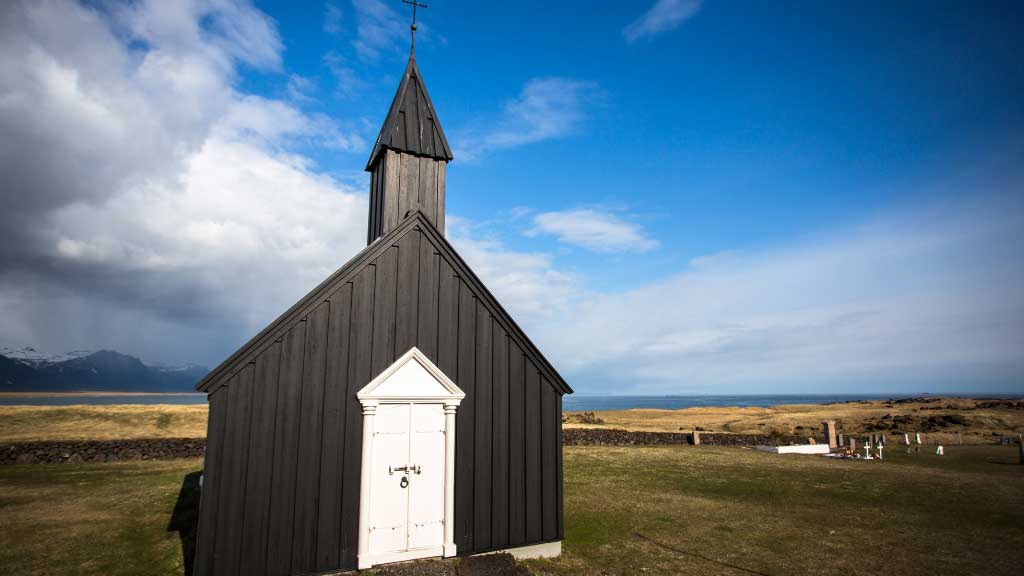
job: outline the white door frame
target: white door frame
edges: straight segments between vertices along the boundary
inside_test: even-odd
[[[369,550],[370,530],[370,507],[372,494],[371,471],[374,442],[374,420],[377,408],[381,404],[415,404],[420,403],[444,405],[445,423],[444,514],[443,522],[444,532],[442,555],[446,557],[455,556],[454,529],[455,437],[455,417],[457,408],[466,394],[418,349],[414,346],[356,394],[363,407],[363,426],[359,518],[358,569],[367,569],[376,564],[407,559],[400,554],[372,555]],[[421,391],[402,382],[392,382],[390,386],[385,385],[401,368],[411,361],[416,362],[440,385],[440,389]]]

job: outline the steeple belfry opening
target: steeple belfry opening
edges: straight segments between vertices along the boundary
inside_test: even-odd
[[[444,233],[445,182],[446,166],[453,156],[415,60],[411,55],[393,101],[370,156],[366,169],[371,175],[370,210],[368,220],[368,244],[389,232],[410,212],[421,211],[438,230]]]

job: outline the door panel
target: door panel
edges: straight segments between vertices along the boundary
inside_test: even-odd
[[[413,404],[411,447],[412,461],[419,466],[419,474],[414,474],[411,478],[408,519],[409,523],[409,549],[437,547],[443,545],[445,441],[444,430],[446,422],[442,404]]]
[[[372,480],[371,488],[370,549],[373,554],[407,550],[408,488],[401,485],[404,472],[389,473],[389,467],[405,466],[409,461],[409,435],[410,405],[405,404],[385,405],[378,406],[374,436]]]

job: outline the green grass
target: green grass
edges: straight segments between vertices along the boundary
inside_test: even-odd
[[[0,466],[0,564],[2,573],[16,575],[184,575],[182,541],[175,528],[191,524],[180,512],[190,510],[189,499],[195,497],[195,491],[187,491],[178,514],[174,514],[183,482],[188,474],[201,468],[201,460],[70,465]]]
[[[812,456],[779,456],[740,448],[690,447],[570,447],[565,449],[566,539],[562,558],[527,563],[535,572],[547,574],[660,574],[785,575],[808,574],[1017,574],[1024,558],[1024,466],[1017,465],[1016,447],[949,447],[944,458],[930,453],[908,454],[892,446],[884,462],[839,461]],[[0,467],[0,573],[22,575],[183,575],[182,539],[176,529],[191,523],[176,509],[185,476],[200,469],[200,460]]]
[[[1017,465],[1016,447],[948,447],[946,457],[889,449],[885,462],[842,461],[813,456],[777,455],[736,448],[693,447],[570,447],[565,450],[566,539],[561,559],[529,563],[538,572],[557,574],[938,574],[1017,574],[1024,559],[1024,466]]]

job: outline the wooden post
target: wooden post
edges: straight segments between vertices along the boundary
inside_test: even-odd
[[[446,471],[444,485],[445,495],[444,499],[445,513],[443,549],[443,557],[449,557],[455,556],[457,552],[454,540],[454,532],[455,470],[455,462],[456,436],[455,432],[457,403],[446,403],[444,409],[446,424],[445,434],[446,454]]]
[[[363,429],[360,486],[359,519],[358,551],[357,560],[359,569],[366,569],[372,566],[372,561],[369,554],[369,531],[371,467],[372,463],[372,450],[374,433],[375,415],[377,407],[376,403],[363,403]]]

